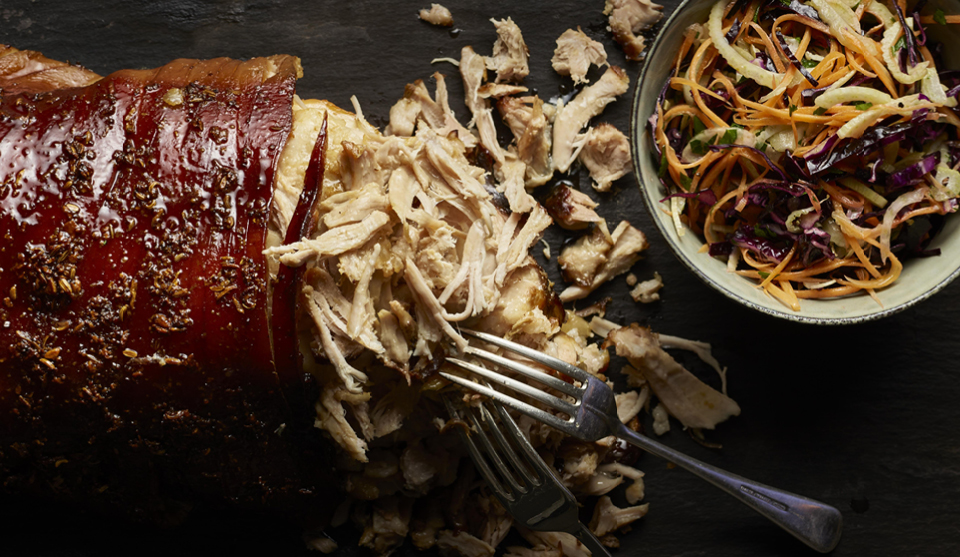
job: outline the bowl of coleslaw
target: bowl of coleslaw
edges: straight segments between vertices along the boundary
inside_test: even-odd
[[[795,321],[822,324],[849,324],[875,319],[901,311],[941,290],[960,274],[960,216],[955,216],[960,196],[960,126],[957,98],[960,86],[960,34],[960,3],[938,0],[914,7],[885,0],[685,0],[667,19],[647,55],[634,98],[632,139],[637,180],[653,220],[682,263],[725,296],[763,313]]]

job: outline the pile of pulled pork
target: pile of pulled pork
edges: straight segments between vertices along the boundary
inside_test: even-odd
[[[528,72],[528,51],[518,27],[510,18],[494,22],[499,37],[488,57],[465,46],[458,62],[471,118],[464,126],[451,111],[444,75],[435,73],[433,93],[422,80],[408,85],[402,99],[391,108],[389,125],[382,134],[366,121],[355,98],[353,114],[324,101],[296,101],[290,145],[281,159],[268,254],[277,266],[304,267],[300,331],[307,367],[323,383],[315,421],[339,446],[344,498],[334,517],[334,526],[353,521],[362,532],[359,544],[387,555],[407,538],[418,548],[476,557],[492,555],[513,527],[512,520],[474,470],[447,418],[440,395],[455,388],[437,375],[446,354],[465,344],[460,327],[482,330],[540,349],[606,380],[610,346],[631,362],[623,371],[630,389],[616,396],[620,419],[635,428],[656,395],[660,429],[670,413],[688,427],[709,429],[740,410],[732,400],[698,380],[664,351],[656,334],[635,325],[623,328],[603,319],[602,307],[576,313],[562,305],[585,297],[610,278],[628,272],[648,245],[644,234],[625,221],[610,227],[594,210],[596,203],[579,191],[558,185],[542,206],[529,192],[581,163],[602,192],[631,169],[627,137],[610,124],[587,126],[605,107],[628,90],[627,74],[611,66],[568,103],[548,104],[521,84]],[[563,482],[581,498],[599,497],[590,527],[611,548],[619,545],[614,533],[645,515],[643,473],[633,467],[638,455],[612,437],[593,443],[575,440],[523,416],[517,421],[546,461],[555,467]],[[296,206],[310,149],[326,117],[328,147],[317,227],[306,240],[284,245],[280,240]],[[589,66],[607,66],[603,45],[572,29],[558,39],[553,67],[579,83],[586,83]],[[552,222],[572,230],[589,229],[558,258],[569,286],[558,295],[530,252]],[[573,535],[516,529],[530,547],[508,547],[509,556],[589,555]],[[338,545],[319,531],[307,540],[310,546],[329,553]],[[508,146],[498,143],[494,111],[514,134]],[[623,483],[629,507],[617,508],[607,494]],[[692,345],[709,359],[710,348]]]

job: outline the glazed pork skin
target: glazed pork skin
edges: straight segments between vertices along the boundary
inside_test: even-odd
[[[313,400],[306,377],[298,369],[276,369],[269,339],[267,266],[263,257],[277,161],[290,132],[294,86],[302,70],[296,57],[276,56],[249,60],[178,60],[155,70],[119,71],[87,86],[39,93],[0,91],[0,401],[0,480],[7,492],[50,495],[110,508],[120,507],[144,519],[166,519],[170,501],[212,500],[300,515],[317,500],[327,468],[321,441],[306,419],[311,409],[290,406],[288,399]]]

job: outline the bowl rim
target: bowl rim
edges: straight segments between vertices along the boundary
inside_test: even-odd
[[[640,135],[647,133],[647,120],[650,115],[640,115],[641,90],[648,77],[648,71],[651,66],[650,61],[666,39],[667,32],[676,22],[682,12],[691,6],[709,0],[682,0],[662,24],[646,55],[634,88],[631,111],[631,153],[633,161],[633,172],[645,207],[649,215],[676,258],[702,281],[728,298],[760,313],[798,323],[822,325],[848,325],[878,320],[909,308],[939,292],[960,275],[960,265],[937,284],[911,299],[889,308],[878,306],[878,311],[856,316],[844,317],[820,317],[805,315],[801,313],[759,304],[743,297],[708,277],[673,238],[658,214],[659,200],[654,199],[645,183],[640,166],[641,157],[650,155],[640,152]]]

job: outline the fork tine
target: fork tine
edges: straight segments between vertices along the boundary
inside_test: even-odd
[[[465,329],[461,329],[461,334],[473,337],[521,355],[580,381],[585,382],[591,377],[588,373],[575,366],[563,361],[514,342],[489,334]]]
[[[472,372],[490,381],[520,393],[573,417],[577,411],[575,405],[540,390],[535,387],[482,367],[456,358],[446,358],[448,363]]]
[[[446,372],[440,372],[441,376],[452,382],[486,396],[535,419],[570,435],[575,435],[571,420],[562,420],[550,413],[501,393],[489,387]]]
[[[490,439],[482,426],[481,421],[484,418],[481,410],[481,418],[478,418],[475,412],[467,410],[470,420],[474,424],[473,435],[479,438],[485,449],[488,457],[501,476],[504,478],[513,490],[512,494],[522,494],[527,491],[527,487],[520,484],[510,470],[507,465],[500,456],[502,450],[498,450]],[[494,423],[488,421],[488,428],[495,428]]]
[[[546,464],[520,429],[517,423],[513,419],[502,405],[494,402],[494,406],[500,418],[501,422],[507,430],[507,433],[514,439],[516,443],[527,456],[527,461],[542,474],[552,474]],[[565,485],[559,484],[565,489]]]
[[[469,453],[478,470],[494,491],[507,499],[512,499],[512,495],[503,486],[485,459],[471,436],[461,429],[458,429],[461,438],[467,447]],[[463,416],[452,402],[449,396],[442,397],[448,412],[451,416],[462,420]]]
[[[577,397],[582,393],[580,389],[567,382],[525,365],[488,351],[469,346],[464,352],[476,357],[490,362],[518,373],[563,393],[570,396]]]
[[[497,425],[496,420],[488,407],[487,402],[480,405],[481,416],[488,425],[488,429],[495,438],[501,449],[525,483],[532,483],[539,486],[543,481],[536,475],[540,468],[535,466],[536,462],[529,462],[525,465],[511,443],[507,439],[503,432],[501,427]],[[511,424],[515,430],[520,431],[513,420],[507,415],[509,423],[503,420],[503,414],[500,414],[502,423],[509,428]],[[521,440],[514,438],[515,444],[519,445],[523,448]],[[507,430],[512,432],[512,428]]]

